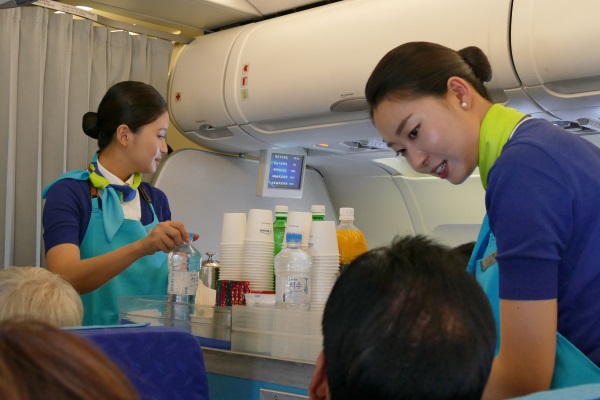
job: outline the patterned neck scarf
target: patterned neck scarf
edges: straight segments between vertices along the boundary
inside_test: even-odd
[[[487,189],[487,179],[489,171],[496,160],[499,156],[504,146],[519,123],[526,115],[514,109],[495,104],[490,108],[485,116],[480,129],[479,156],[479,168],[480,176],[484,189]]]
[[[134,173],[133,183],[130,185],[111,184],[102,174],[97,164],[98,162],[98,154],[95,153],[88,168],[90,172],[89,180],[90,180],[93,186],[99,190],[104,189],[108,186],[112,187],[117,193],[121,203],[133,200],[135,198],[137,190],[141,182],[141,173]]]

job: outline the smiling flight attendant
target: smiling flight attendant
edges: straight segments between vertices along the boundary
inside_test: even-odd
[[[43,196],[46,200],[43,215],[44,237],[47,268],[68,280],[81,295],[84,306],[84,325],[118,324],[118,296],[166,295],[168,270],[165,255],[175,246],[192,239],[181,222],[172,221],[168,200],[162,191],[141,180],[141,173],[154,173],[167,149],[165,138],[169,122],[169,117],[163,97],[152,86],[139,82],[125,81],[116,84],[109,89],[100,103],[97,113],[89,112],[84,115],[82,124],[85,134],[98,140],[99,151],[93,157],[88,169],[67,172],[44,189]]]
[[[495,312],[499,333],[499,348],[484,395],[485,399],[507,398],[547,389],[600,381],[600,298],[598,290],[600,284],[600,149],[589,142],[563,130],[544,120],[533,119],[513,109],[493,103],[483,83],[491,80],[491,67],[484,53],[474,46],[457,51],[433,43],[414,42],[404,44],[389,52],[374,69],[365,89],[375,126],[390,147],[405,158],[414,170],[460,184],[478,167],[484,188],[487,214],[474,255],[486,256],[477,263],[474,273],[487,293]]]

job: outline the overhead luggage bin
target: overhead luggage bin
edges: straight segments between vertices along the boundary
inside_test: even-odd
[[[480,47],[489,57],[494,75],[488,86],[496,102],[511,105],[512,98],[540,112],[526,96],[519,95],[522,87],[513,68],[509,46],[511,0],[459,0],[455,1],[391,0],[346,0],[236,28],[231,32],[225,31],[199,37],[183,51],[172,72],[169,100],[173,120],[190,139],[207,148],[221,149],[225,147],[246,151],[262,147],[312,147],[325,140],[339,142],[380,137],[370,121],[364,96],[364,87],[373,68],[388,51],[405,42],[414,41],[436,42],[457,50],[472,45]],[[180,90],[193,94],[174,98]],[[450,17],[460,10],[460,20]]]
[[[513,5],[513,14],[511,32],[511,45],[516,71],[526,93],[537,103],[546,110],[561,119],[577,120],[579,118],[600,118],[600,54],[597,50],[597,44],[600,38],[600,25],[597,20],[600,13],[600,2],[593,0],[580,0],[573,2],[567,2],[560,0],[514,0]]]

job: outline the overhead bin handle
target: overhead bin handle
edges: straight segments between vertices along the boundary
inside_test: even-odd
[[[340,100],[334,103],[330,107],[330,111],[335,112],[353,112],[368,111],[369,107],[365,97],[351,97],[353,98],[348,98]]]

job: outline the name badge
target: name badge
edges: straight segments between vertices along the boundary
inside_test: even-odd
[[[491,266],[496,263],[496,259],[497,251],[494,251],[486,257],[485,258],[481,260],[482,271],[486,270]]]

